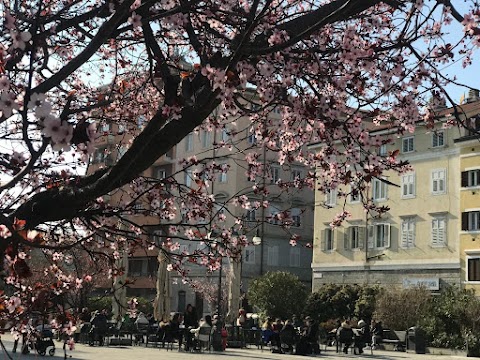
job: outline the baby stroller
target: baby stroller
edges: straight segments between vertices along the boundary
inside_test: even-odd
[[[40,356],[45,356],[48,349],[48,353],[51,357],[55,355],[55,345],[53,341],[53,333],[52,331],[48,329],[44,329],[44,330],[39,331],[35,341],[33,345],[37,352]]]

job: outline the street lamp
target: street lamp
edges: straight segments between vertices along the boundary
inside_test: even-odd
[[[257,228],[256,234],[252,239],[252,243],[257,246],[261,244],[262,243],[262,239],[259,235],[259,232]]]

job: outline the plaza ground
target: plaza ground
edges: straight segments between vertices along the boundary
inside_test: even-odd
[[[88,360],[181,360],[206,360],[210,359],[219,360],[251,359],[256,360],[266,360],[321,359],[348,359],[352,358],[365,359],[403,360],[401,359],[422,360],[434,359],[441,360],[466,359],[466,356],[419,354],[389,351],[374,351],[373,355],[368,351],[364,355],[342,354],[337,354],[332,346],[320,355],[314,356],[304,356],[280,354],[273,354],[266,349],[260,350],[253,347],[246,349],[228,349],[222,353],[211,352],[195,353],[180,352],[176,349],[169,351],[163,349],[140,346],[113,347],[92,347],[81,344],[76,344],[75,350],[67,352],[69,359]],[[1,338],[8,352],[13,359],[35,359],[56,360],[63,359],[62,343],[55,341],[56,349],[55,357],[47,355],[43,357],[33,353],[27,355],[23,355],[18,352],[13,354],[11,352],[13,345],[13,338],[8,334],[3,334]],[[9,359],[4,351],[0,349],[0,359]]]

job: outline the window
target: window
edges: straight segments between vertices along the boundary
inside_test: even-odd
[[[390,224],[386,223],[376,223],[378,224],[368,225],[368,247],[377,249],[388,248],[390,247]]]
[[[442,247],[446,245],[446,220],[445,216],[437,216],[432,219],[432,246],[435,247]]]
[[[191,133],[185,137],[185,151],[187,151],[188,152],[193,150],[193,134]]]
[[[350,203],[355,203],[360,202],[360,193],[357,189],[351,188],[350,193]]]
[[[243,260],[245,264],[255,264],[255,247],[253,246],[246,246],[244,249]]]
[[[355,225],[349,227],[345,229],[344,238],[344,249],[350,249],[354,250],[355,249],[359,249],[363,247],[363,243],[362,238],[363,237],[362,232],[364,235],[364,228],[363,228],[359,226]]]
[[[410,198],[415,196],[415,176],[414,172],[409,174],[403,175],[401,179],[401,184],[402,198]]]
[[[189,170],[185,171],[185,177],[184,181],[186,186],[189,187],[191,187],[193,182],[192,174],[192,170]]]
[[[377,154],[380,156],[386,156],[387,154],[387,146],[386,144],[382,144],[378,149]]]
[[[413,152],[414,150],[414,137],[407,137],[402,139],[402,152],[405,153]]]
[[[375,178],[373,181],[372,188],[372,199],[375,200],[386,200],[387,198],[387,185],[385,182]]]
[[[247,139],[248,143],[252,145],[256,143],[256,136],[255,132],[248,132],[248,136]]]
[[[303,175],[303,174],[302,170],[296,169],[292,169],[291,172],[291,180],[293,181],[297,179],[301,179]]]
[[[166,178],[166,169],[164,168],[156,168],[154,171],[154,172],[153,176],[157,179],[161,180]]]
[[[442,147],[445,145],[444,138],[444,130],[437,130],[439,131],[435,131],[432,135],[432,147]]]
[[[469,187],[480,186],[480,169],[476,169],[472,170],[464,171],[461,174],[461,186],[464,187]]]
[[[467,278],[466,280],[470,282],[476,281],[480,281],[480,257],[467,256]]]
[[[227,177],[228,165],[224,163],[225,164],[220,164],[221,169],[222,169],[220,173],[219,174],[218,181],[221,183],[226,183],[227,181]]]
[[[246,219],[246,221],[250,221],[252,222],[256,220],[256,210],[252,209],[253,210],[248,210],[245,217]]]
[[[301,216],[302,212],[301,209],[297,208],[292,208],[291,210],[291,214],[292,226],[296,227],[300,227],[301,225]]]
[[[270,205],[268,209],[269,210],[269,214],[268,219],[269,217],[269,223],[276,225],[280,225],[282,224],[282,220],[280,219],[279,214],[281,213],[281,209],[278,207],[274,205]]]
[[[272,177],[272,183],[276,184],[280,179],[280,168],[278,167],[273,167],[272,165],[271,169]]]
[[[300,257],[301,259],[300,248],[298,247],[291,247],[290,250],[289,259],[289,263],[290,267],[300,267]]]
[[[128,272],[129,276],[140,276],[144,275],[144,263],[146,266],[146,262],[142,259],[129,259],[128,264]]]
[[[279,250],[278,246],[270,246],[269,248],[268,246],[267,257],[267,265],[272,266],[278,266],[279,260]]]
[[[224,143],[225,142],[227,141],[229,136],[228,134],[228,130],[225,128],[223,128],[221,134],[221,139]]]
[[[325,204],[328,206],[335,206],[337,202],[337,191],[336,189],[332,189],[326,193],[325,196]]]
[[[467,212],[463,212],[462,215],[462,222],[461,226],[463,231],[480,231],[480,211],[471,211]]]
[[[203,130],[201,133],[201,139],[202,147],[205,148],[211,145],[211,132],[206,130]]]
[[[324,251],[333,251],[334,249],[334,230],[330,228],[325,228],[324,231],[324,242],[323,247]]]
[[[434,169],[436,170],[432,170],[431,176],[432,180],[432,194],[436,195],[441,194],[445,194],[446,192],[446,169]]]
[[[401,228],[401,242],[400,246],[403,248],[413,248],[415,245],[415,219],[412,217],[408,217],[410,218],[406,218],[402,219]]]

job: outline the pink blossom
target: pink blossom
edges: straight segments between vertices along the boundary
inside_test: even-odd
[[[135,13],[131,13],[133,14],[128,18],[128,22],[135,28],[143,26],[142,25],[141,18],[142,20],[141,16]]]
[[[12,44],[14,48],[19,48],[17,49],[25,50],[26,46],[26,44],[32,37],[30,33],[26,31],[20,32],[16,30],[11,30],[10,33],[11,39],[12,37],[13,44]]]

